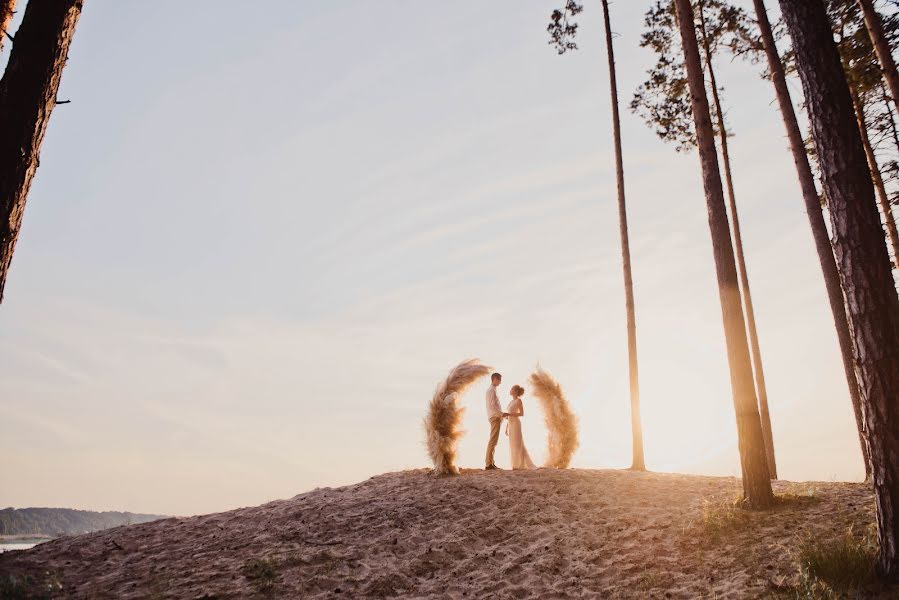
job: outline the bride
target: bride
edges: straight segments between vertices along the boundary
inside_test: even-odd
[[[514,385],[509,392],[513,399],[508,405],[506,411],[508,415],[508,420],[506,432],[509,438],[511,455],[512,469],[532,469],[536,468],[528,453],[524,443],[521,426],[520,417],[524,417],[524,411],[521,397],[525,391],[520,385]]]

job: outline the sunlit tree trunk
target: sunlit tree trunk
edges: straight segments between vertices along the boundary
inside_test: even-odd
[[[33,0],[27,4],[22,22],[11,50],[6,70],[0,82],[0,187],[0,302],[2,298],[15,246],[21,226],[27,195],[39,163],[39,152],[50,117],[56,102],[56,95],[72,38],[84,0],[57,0],[47,1]]]
[[[602,0],[602,4],[606,37],[609,72],[616,168],[620,233],[626,305],[631,411],[632,433],[632,470],[645,471],[645,465],[640,406],[635,312],[626,205],[623,162],[616,71],[613,46],[613,40],[607,0]]]
[[[772,429],[769,411],[763,365],[755,320],[754,311],[743,247],[741,229],[735,196],[727,135],[727,130],[712,60],[712,53],[705,28],[704,3],[700,0],[698,6],[700,11],[699,20],[702,45],[708,70],[714,108],[717,118],[720,147],[729,207],[738,272],[740,279],[742,296],[755,376],[755,385],[758,401],[770,477],[776,480],[777,474]]]
[[[880,550],[879,565],[881,572],[889,579],[899,580],[899,413],[899,303],[880,220],[874,201],[874,192],[850,92],[823,3],[819,0],[780,0],[781,9],[793,42],[797,67],[803,87],[832,224],[834,252],[844,289],[865,421],[865,435],[871,459]]]
[[[2,50],[6,41],[7,33],[13,14],[16,2],[16,0],[0,0],[0,50]]]
[[[705,192],[719,291],[736,418],[742,473],[742,482],[746,503],[752,508],[767,508],[773,503],[773,497],[767,464],[767,458],[753,382],[753,372],[751,363],[728,219],[717,156],[717,151],[694,24],[693,11],[689,0],[675,0],[678,24],[683,46]]]
[[[893,99],[899,103],[899,76],[895,62],[892,55],[890,47],[885,35],[881,18],[875,9],[872,0],[857,0],[864,18],[865,24],[881,66],[883,77],[887,84]]]
[[[890,98],[888,93],[882,85],[881,90],[884,104],[886,105],[889,118],[890,131],[896,151],[899,152],[899,129],[896,122],[895,115],[898,105]]]
[[[881,172],[875,156],[868,132],[864,109],[859,98],[855,93],[851,92],[853,105],[861,139],[875,191],[878,203],[880,207],[889,242],[895,259],[899,260],[899,234]]]
[[[870,459],[863,435],[864,425],[852,352],[852,343],[847,320],[845,303],[838,272],[812,170],[808,158],[802,134],[791,99],[783,65],[779,54],[763,0],[753,0],[761,36],[768,62],[769,69],[789,141],[811,230],[816,247],[835,326],[845,374],[856,423],[865,466],[866,480],[871,478]]]

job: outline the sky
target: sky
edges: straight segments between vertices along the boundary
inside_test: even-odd
[[[383,472],[428,466],[421,425],[433,389],[455,363],[476,356],[503,373],[502,399],[539,364],[558,378],[580,419],[581,446],[573,466],[618,469],[630,464],[630,422],[624,304],[605,47],[599,2],[588,0],[580,18],[579,51],[560,56],[547,44],[546,23],[556,2],[518,0],[271,2],[252,9],[239,2],[163,0],[150,12],[141,3],[91,0],[85,4],[59,91],[63,104],[53,112],[0,313],[0,506],[49,506],[189,515],[252,505],[325,486],[350,484]],[[736,429],[698,156],[665,146],[626,106],[654,58],[638,45],[646,2],[612,3],[621,104],[647,465],[652,470],[739,476]],[[755,66],[723,59],[719,68],[733,136],[730,148],[781,479],[826,481],[863,479],[862,459],[826,293],[773,91]],[[467,410],[460,457],[462,467],[481,467],[488,430],[482,380],[461,399]],[[545,432],[536,402],[525,393],[524,438],[537,461],[545,455]],[[508,448],[502,438],[497,462],[508,467]]]

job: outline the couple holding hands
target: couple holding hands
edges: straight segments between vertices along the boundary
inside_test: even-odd
[[[493,373],[491,377],[491,384],[486,393],[486,405],[487,413],[490,424],[490,435],[486,455],[486,470],[499,470],[494,461],[495,450],[498,440],[503,418],[508,418],[506,433],[509,438],[512,469],[535,469],[535,465],[531,459],[524,443],[520,420],[524,415],[522,396],[525,390],[519,385],[512,386],[509,393],[512,398],[504,413],[497,394],[497,389],[502,381],[501,373]]]

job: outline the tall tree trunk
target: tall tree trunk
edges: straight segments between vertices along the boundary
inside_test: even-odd
[[[12,47],[6,70],[0,82],[0,195],[0,303],[2,298],[15,246],[21,225],[28,192],[39,163],[39,152],[52,111],[56,103],[56,95],[72,38],[84,0],[29,1]]]
[[[899,151],[899,129],[897,129],[897,125],[895,117],[895,113],[899,106],[890,97],[884,86],[880,85],[881,92],[884,104],[887,108],[889,119],[890,130],[894,145],[897,151]]]
[[[0,0],[0,50],[2,50],[7,37],[7,33],[14,11],[16,0]]]
[[[878,203],[880,207],[889,242],[893,252],[894,259],[899,261],[899,235],[889,199],[880,169],[870,141],[863,107],[856,93],[851,92],[853,107],[862,143],[875,191]]]
[[[769,476],[773,479],[777,479],[777,473],[772,429],[769,411],[763,365],[755,320],[754,311],[743,247],[741,231],[734,189],[727,137],[727,130],[712,60],[712,54],[706,30],[703,1],[699,0],[700,20],[699,18],[702,42],[718,124],[720,145],[733,233],[738,272],[740,280],[755,377],[755,384],[768,464]]]
[[[857,0],[864,18],[865,24],[881,66],[883,77],[887,83],[894,101],[899,102],[899,74],[883,29],[882,21],[873,4],[872,0]]]
[[[870,459],[864,437],[864,424],[852,351],[852,343],[848,325],[844,298],[839,276],[812,171],[786,80],[784,68],[779,54],[763,0],[753,0],[761,36],[768,62],[769,69],[789,141],[812,234],[817,251],[834,322],[850,397],[856,422],[865,468],[866,481],[871,479]]]
[[[679,28],[683,46],[705,192],[716,269],[735,411],[742,472],[742,482],[746,503],[753,508],[765,508],[771,506],[773,499],[763,435],[753,383],[753,373],[750,359],[732,244],[717,156],[717,152],[694,25],[693,11],[690,0],[675,0]]]
[[[822,0],[780,0],[780,6],[793,42],[798,71],[802,82],[832,224],[834,251],[846,297],[865,423],[865,435],[871,458],[880,551],[879,568],[887,578],[899,581],[899,419],[899,302],[874,197],[874,192],[849,89]]]
[[[645,471],[645,465],[640,406],[635,311],[627,218],[619,108],[616,72],[611,25],[607,0],[602,0],[602,4],[606,37],[609,73],[616,169],[620,233],[626,304],[631,412],[632,434],[632,470]]]

